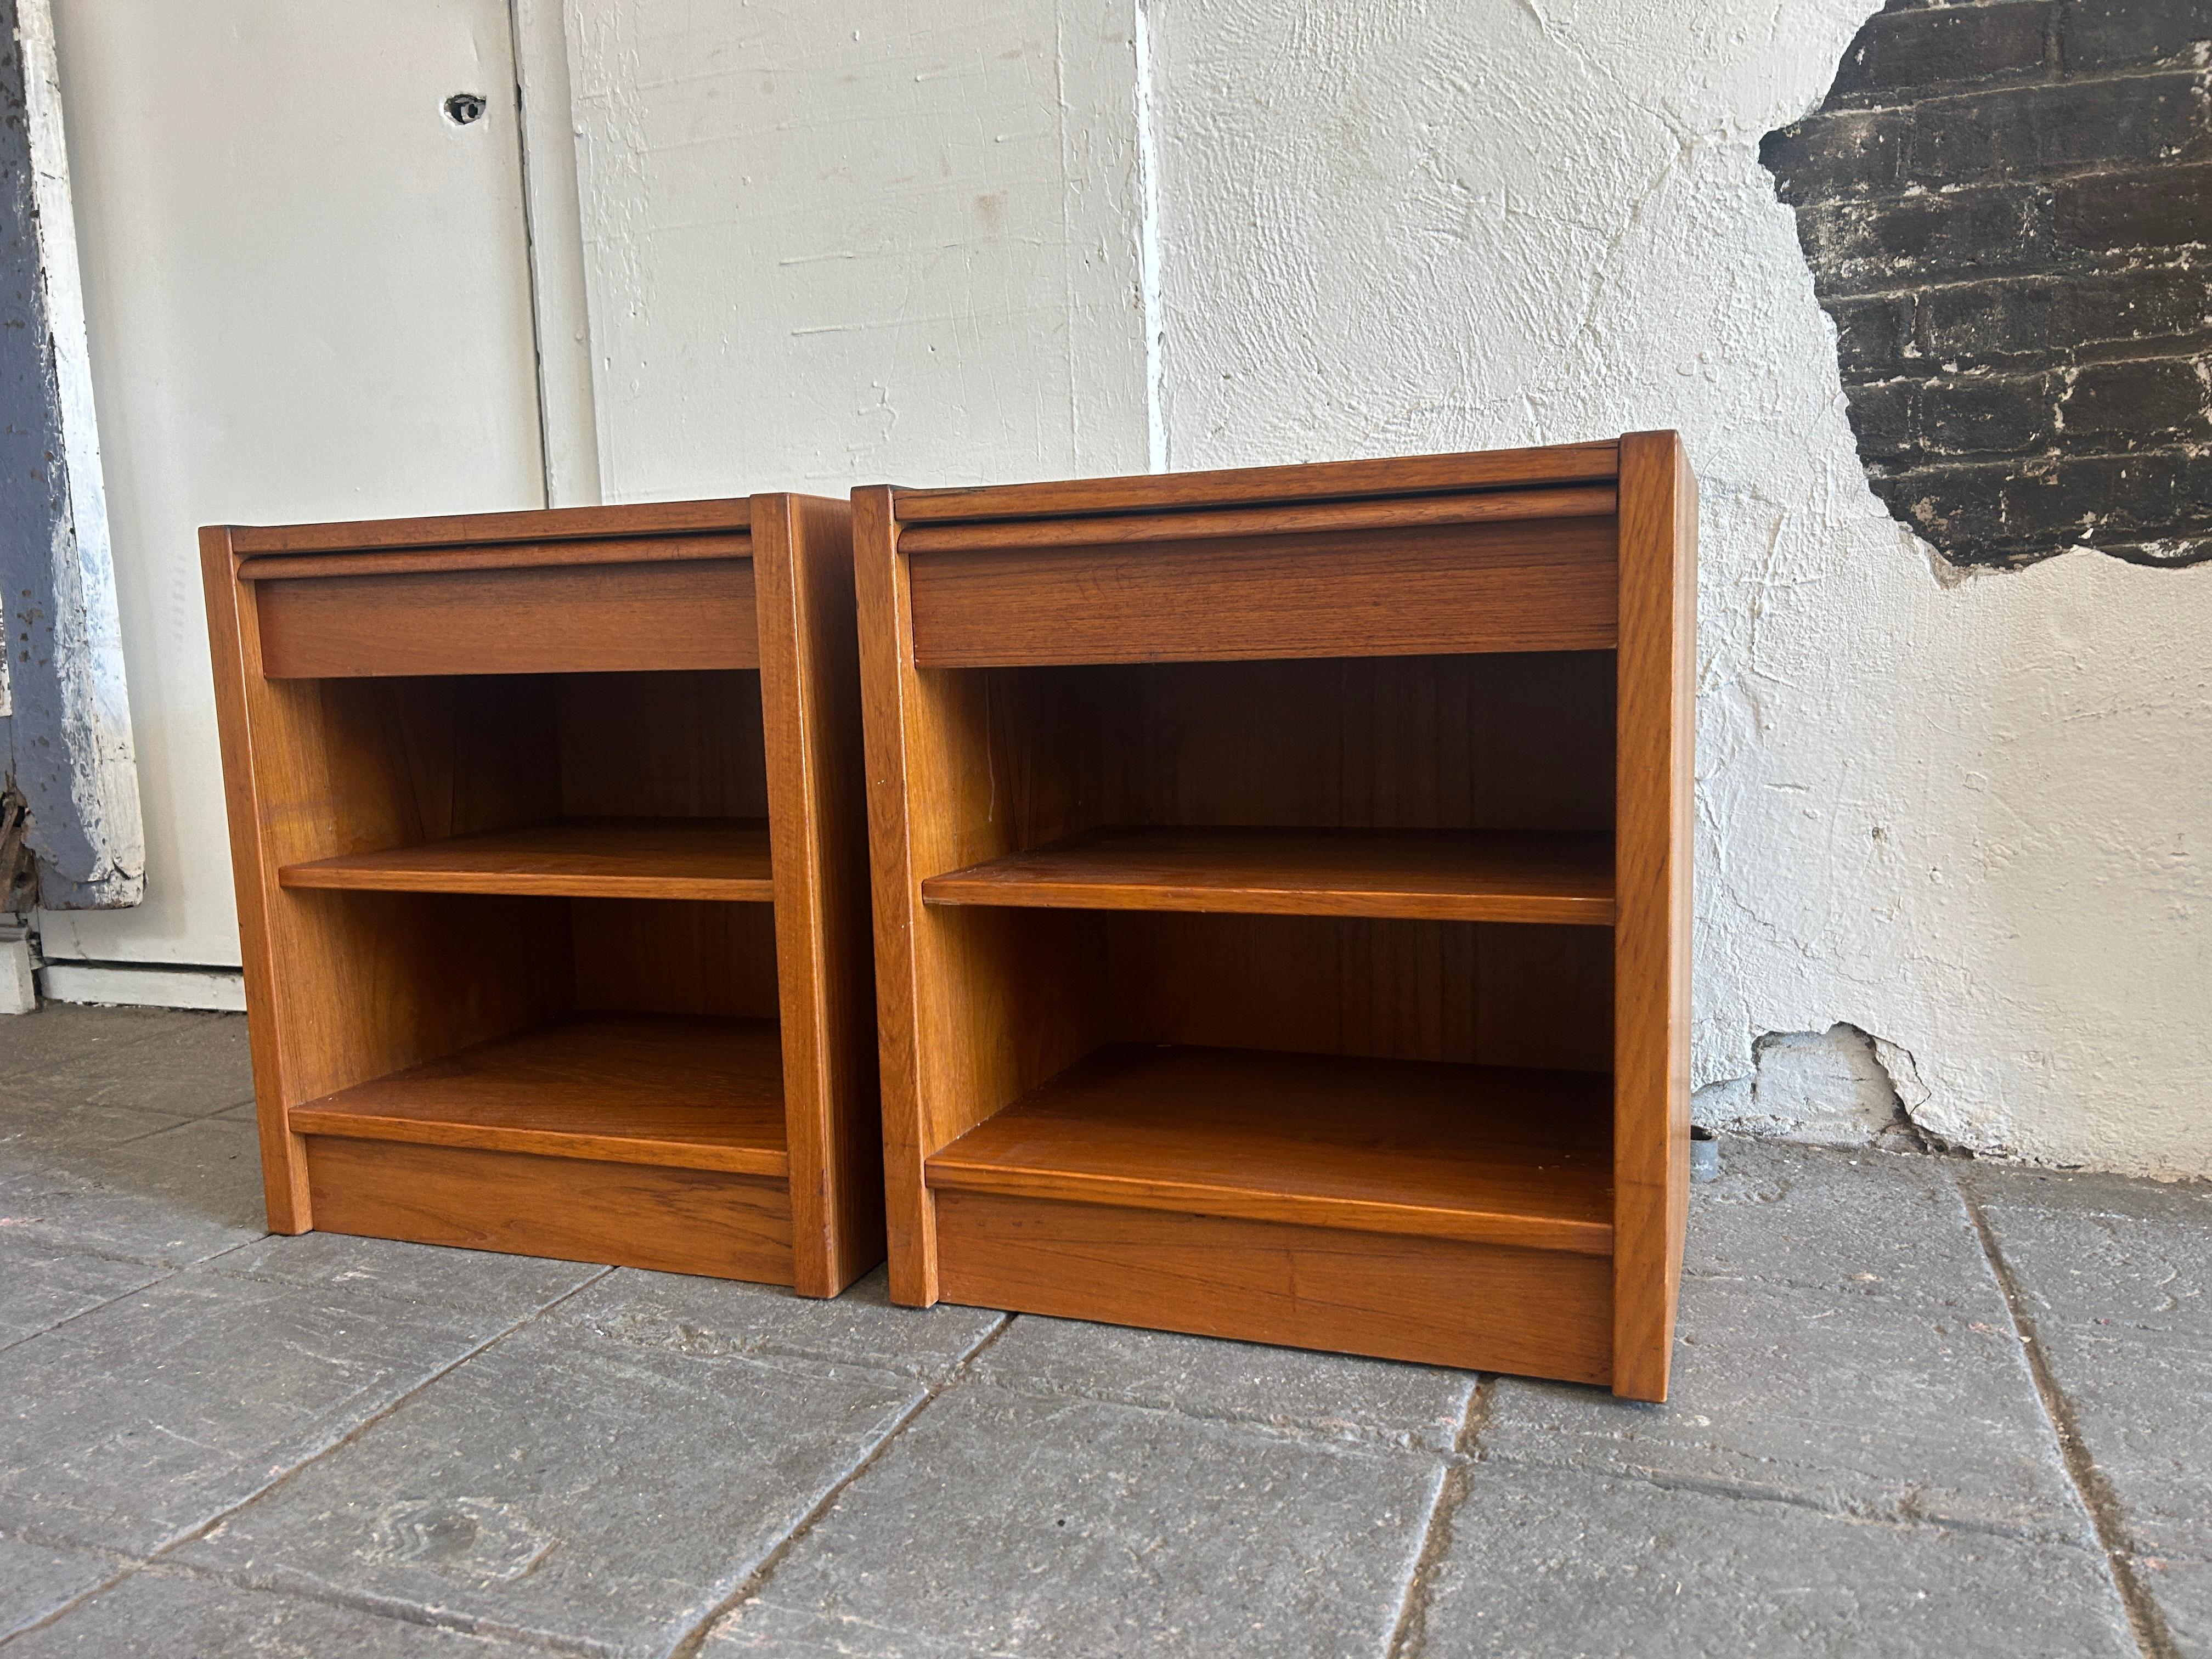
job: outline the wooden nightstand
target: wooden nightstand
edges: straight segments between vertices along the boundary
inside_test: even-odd
[[[270,1224],[281,1232],[325,1230],[791,1284],[807,1295],[832,1296],[884,1255],[848,504],[764,495],[727,501],[201,532],[240,909]]]
[[[1695,485],[1676,437],[1666,432],[1551,449],[988,489],[858,491],[854,505],[871,803],[893,1294],[902,1303],[957,1302],[1607,1384],[1637,1399],[1665,1396],[1686,1211]]]

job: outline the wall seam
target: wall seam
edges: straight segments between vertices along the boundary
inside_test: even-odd
[[[1139,243],[1140,304],[1145,349],[1148,469],[1155,474],[1169,471],[1170,459],[1165,405],[1164,329],[1160,231],[1159,161],[1156,136],[1148,0],[1133,0],[1133,24],[1139,200]]]

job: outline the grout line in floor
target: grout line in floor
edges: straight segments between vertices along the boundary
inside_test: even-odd
[[[163,1268],[129,1257],[106,1255],[96,1251],[70,1251],[94,1259],[153,1269],[153,1276],[132,1288],[77,1310],[35,1332],[6,1342],[0,1342],[0,1352],[43,1337],[127,1298],[140,1294],[190,1270],[205,1266],[236,1251],[263,1242],[273,1235],[266,1233],[242,1240],[179,1267]]]
[[[577,1659],[619,1659],[622,1649],[594,1638],[571,1637],[558,1632],[537,1630],[477,1615],[446,1613],[425,1605],[330,1583],[285,1571],[258,1576],[244,1569],[209,1566],[189,1561],[167,1559],[140,1565],[155,1575],[190,1578],[294,1601],[303,1601],[362,1613],[386,1621],[485,1638]]]
[[[2006,1303],[2041,1407],[2054,1435],[2067,1475],[2092,1522],[2112,1582],[2143,1659],[2182,1659],[2161,1608],[2136,1576],[2117,1498],[2081,1435],[2071,1403],[2057,1383],[2039,1338],[2035,1320],[2014,1273],[2004,1256],[1970,1179],[1954,1174],[1956,1188]]]
[[[1473,1448],[1488,1414],[1495,1376],[1485,1374],[1470,1388],[1453,1447],[1453,1455],[1441,1468],[1435,1492],[1385,1650],[1387,1659],[1413,1659],[1425,1650],[1431,1590],[1436,1570],[1452,1541],[1454,1522],[1473,1484]]]
[[[694,1659],[718,1624],[764,1588],[783,1561],[847,1492],[875,1466],[912,1424],[939,1398],[965,1379],[975,1360],[1012,1328],[1018,1316],[1006,1315],[962,1355],[936,1382],[926,1385],[921,1397],[897,1418],[872,1447],[819,1497],[796,1524],[763,1554],[757,1565],[669,1649],[667,1659]]]

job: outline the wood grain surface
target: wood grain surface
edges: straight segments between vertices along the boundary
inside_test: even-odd
[[[742,532],[750,525],[750,498],[500,512],[268,526],[239,526],[216,528],[236,556],[462,546],[586,538]]]
[[[761,820],[717,818],[562,818],[374,852],[356,853],[283,866],[278,881],[285,888],[767,902],[774,900],[768,825]]]
[[[1085,1059],[930,1158],[926,1170],[932,1188],[1609,1255],[1612,1232],[1608,1081],[1601,1076],[1205,1048],[1115,1044]]]
[[[901,523],[1043,517],[1431,493],[1521,487],[1610,483],[1619,468],[1617,443],[1607,441],[1533,448],[1001,485],[892,491],[895,517]]]
[[[1614,644],[1615,531],[1611,518],[1572,518],[1520,523],[1422,526],[1328,534],[1243,537],[1122,547],[1006,549],[917,554],[908,562],[915,664],[922,668],[1062,663],[1109,663],[1606,649]]]
[[[459,1146],[414,1145],[312,1136],[304,1158],[316,1198],[318,1230],[476,1249],[787,1285],[793,1276],[788,1200],[783,1179],[690,1169],[591,1161]]]
[[[1241,536],[1325,532],[1573,517],[1609,517],[1617,511],[1617,492],[1610,488],[1589,487],[1276,505],[1249,508],[1218,507],[1204,511],[1059,519],[1006,520],[915,525],[902,531],[899,546],[908,555],[944,550],[1124,545]]]
[[[263,673],[270,678],[540,673],[757,667],[753,567],[749,560],[313,578],[251,584],[248,591],[259,617]]]
[[[298,1133],[536,1153],[557,1157],[782,1176],[787,1169],[780,1043],[774,1022],[628,1014],[581,1016],[479,1045],[345,1089],[291,1109],[290,1126]]]
[[[1091,830],[923,881],[921,892],[927,903],[1530,922],[1601,925],[1612,921],[1611,836],[1594,831],[1524,832],[1459,830],[1123,826]]]
[[[950,1300],[984,1307],[1436,1364],[1604,1384],[1610,1376],[1610,1262],[1598,1255],[951,1191],[938,1195],[941,1291]]]

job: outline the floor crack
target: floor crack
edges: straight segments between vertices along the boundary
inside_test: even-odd
[[[1427,1618],[1434,1577],[1453,1539],[1453,1523],[1472,1486],[1474,1467],[1472,1452],[1477,1437],[1488,1419],[1496,1377],[1485,1375],[1469,1392],[1449,1461],[1443,1467],[1386,1650],[1387,1659],[1414,1659],[1425,1647]]]
[[[1960,1194],[2005,1300],[2042,1408],[2053,1431],[2066,1473],[2091,1520],[2110,1575],[2143,1659],[2183,1659],[2163,1612],[2137,1575],[2126,1527],[2115,1494],[2081,1436],[2071,1402],[2057,1384],[2039,1337],[2035,1318],[1969,1181],[1959,1182]]]
[[[694,1659],[718,1624],[761,1591],[789,1554],[814,1528],[848,1490],[876,1465],[917,1418],[968,1375],[974,1364],[1015,1322],[1011,1315],[1000,1320],[934,1382],[926,1384],[921,1396],[893,1422],[867,1453],[820,1496],[793,1528],[774,1544],[749,1573],[685,1632],[668,1650],[668,1659]]]

